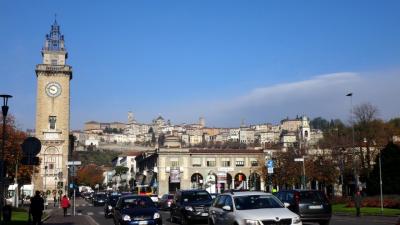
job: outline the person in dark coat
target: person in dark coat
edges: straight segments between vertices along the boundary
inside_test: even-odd
[[[44,200],[40,195],[40,191],[36,191],[35,194],[36,195],[29,200],[31,201],[30,208],[30,212],[32,216],[33,221],[33,225],[40,225],[41,223],[41,219],[43,214],[44,206]]]
[[[360,215],[360,211],[362,199],[361,193],[362,192],[358,191],[355,193],[354,200],[354,201],[356,209],[356,216],[359,217]]]

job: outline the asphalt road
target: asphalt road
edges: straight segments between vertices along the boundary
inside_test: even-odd
[[[359,218],[351,216],[333,216],[330,225],[361,225],[359,224],[366,225],[394,225],[398,218],[394,217],[385,217],[371,216],[359,217]],[[94,207],[88,202],[79,198],[77,201],[76,214],[79,215],[86,215],[90,216],[100,225],[113,225],[113,218],[104,218],[104,207],[100,206]],[[169,211],[161,211],[161,215],[163,219],[163,225],[178,225],[173,223],[169,222]],[[313,225],[317,223],[304,223],[304,225]],[[196,223],[201,225],[205,225],[208,223]]]

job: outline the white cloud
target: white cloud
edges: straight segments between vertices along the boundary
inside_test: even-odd
[[[335,118],[339,118],[345,121],[349,118],[350,104],[350,98],[345,96],[348,92],[353,92],[353,104],[355,105],[364,102],[369,102],[378,107],[380,111],[380,115],[383,119],[387,119],[400,116],[400,105],[398,105],[400,93],[400,77],[398,72],[372,73],[367,73],[342,72],[316,76],[306,80],[263,87],[255,88],[242,96],[234,97],[230,100],[217,100],[206,103],[196,104],[181,110],[174,109],[175,113],[170,113],[171,117],[174,121],[186,121],[190,118],[193,120],[196,115],[204,115],[209,125],[214,126],[238,126],[243,118],[249,124],[270,122],[275,123],[287,116],[294,117],[297,115],[307,115],[311,118],[321,116],[328,119]]]

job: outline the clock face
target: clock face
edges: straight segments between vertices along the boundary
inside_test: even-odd
[[[46,90],[46,94],[51,97],[56,97],[60,95],[61,93],[61,85],[59,83],[55,82],[51,82],[47,84],[45,90]]]

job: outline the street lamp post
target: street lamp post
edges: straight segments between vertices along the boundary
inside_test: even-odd
[[[380,195],[381,211],[382,216],[383,214],[383,194],[382,179],[381,164],[381,152],[379,152],[379,178],[380,182],[379,180],[380,184]]]
[[[2,146],[0,162],[0,184],[1,182],[0,191],[0,198],[1,196],[0,203],[0,224],[3,224],[3,218],[2,211],[5,201],[5,196],[4,192],[5,186],[5,168],[4,159],[5,149],[6,129],[6,119],[8,112],[9,107],[8,106],[8,99],[13,97],[11,95],[3,94],[4,95],[0,95],[1,98],[3,98],[2,114],[3,118],[3,125]]]
[[[358,178],[356,170],[356,166],[355,159],[356,161],[355,154],[355,149],[354,145],[355,141],[354,129],[353,112],[353,101],[352,99],[353,93],[349,93],[345,96],[350,97],[351,112],[351,118],[350,118],[352,126],[352,150],[353,158],[352,162],[354,178],[355,189],[354,191],[356,192],[358,188]]]

